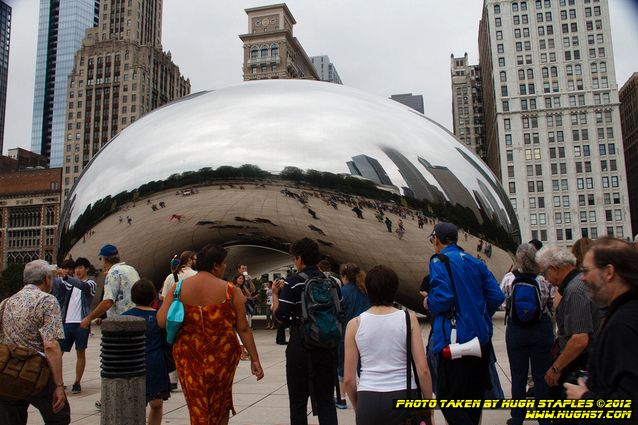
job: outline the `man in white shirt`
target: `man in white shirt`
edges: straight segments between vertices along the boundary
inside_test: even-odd
[[[96,283],[88,278],[88,272],[91,266],[89,261],[85,258],[79,258],[75,261],[66,259],[59,270],[60,277],[54,281],[55,288],[54,292],[60,304],[65,336],[60,342],[60,346],[63,352],[69,352],[75,343],[77,357],[76,368],[76,377],[71,392],[75,394],[81,392],[81,381],[86,365],[86,351],[90,330],[79,327],[81,322],[90,312],[91,306],[96,290]]]

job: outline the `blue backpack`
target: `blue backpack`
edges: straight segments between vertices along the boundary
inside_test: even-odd
[[[542,319],[543,309],[539,284],[533,275],[519,274],[515,274],[515,278],[512,283],[510,295],[507,302],[507,307],[506,318],[511,317],[514,324],[521,326],[528,326],[537,323]]]
[[[303,330],[305,345],[309,348],[319,348],[334,349],[338,346],[343,330],[343,317],[339,293],[338,284],[332,279],[326,276],[310,277],[304,273],[298,274],[306,280],[301,299]]]

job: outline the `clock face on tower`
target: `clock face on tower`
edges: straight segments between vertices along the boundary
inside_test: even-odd
[[[262,20],[262,24],[263,26],[267,26],[269,22],[269,19],[266,18]]]

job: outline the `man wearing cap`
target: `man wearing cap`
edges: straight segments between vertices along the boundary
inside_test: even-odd
[[[0,343],[33,349],[44,354],[51,372],[47,386],[39,394],[23,399],[16,400],[0,397],[0,424],[27,424],[29,404],[37,407],[45,424],[70,424],[70,409],[64,391],[62,355],[58,341],[64,337],[59,304],[51,293],[56,268],[43,260],[34,260],[25,265],[23,276],[24,288],[0,304]]]
[[[57,271],[59,276],[54,283],[54,291],[60,305],[64,328],[65,338],[59,343],[63,352],[69,352],[75,343],[77,357],[76,370],[76,377],[71,392],[75,394],[81,392],[81,380],[86,364],[85,352],[88,344],[89,330],[80,327],[80,321],[90,313],[93,299],[96,289],[96,283],[87,277],[90,266],[90,262],[85,258],[79,258],[75,261],[66,259],[62,264],[62,269]]]
[[[458,228],[450,223],[440,222],[434,226],[430,239],[437,254],[432,257],[429,264],[430,278],[430,290],[425,297],[424,305],[433,316],[431,349],[438,358],[438,386],[437,399],[483,399],[485,392],[489,385],[489,375],[488,371],[491,346],[492,326],[492,317],[503,301],[505,297],[494,277],[483,262],[468,254],[457,245],[458,237]],[[462,424],[479,424],[481,416],[481,409],[441,409],[449,425]],[[477,337],[481,348],[481,356],[465,356],[455,359],[448,358],[449,344],[469,342]]]
[[[108,244],[102,247],[99,253],[99,257],[101,258],[106,274],[104,285],[104,291],[103,300],[97,305],[95,309],[82,320],[80,327],[84,328],[88,328],[92,320],[100,317],[107,312],[109,316],[115,315],[119,315],[136,306],[131,299],[131,289],[134,283],[140,280],[138,272],[132,267],[121,261],[117,249],[114,245]]]

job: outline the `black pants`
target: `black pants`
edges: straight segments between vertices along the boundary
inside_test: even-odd
[[[487,344],[481,347],[482,358],[468,356],[453,360],[444,359],[440,354],[438,368],[438,388],[437,399],[484,399],[485,391],[489,383],[489,372],[488,365],[491,345]],[[476,408],[474,409],[440,409],[449,425],[479,425],[482,409]]]
[[[334,394],[336,371],[336,354],[329,350],[319,349],[307,350],[303,344],[303,338],[300,332],[292,332],[286,351],[286,374],[290,407],[290,417],[291,425],[308,425],[307,405],[310,394],[310,385],[313,386],[317,407],[320,425],[337,425],[337,418]],[[311,363],[312,371],[309,370],[309,357]]]
[[[286,341],[286,335],[285,330],[287,326],[286,324],[282,324],[280,323],[277,328],[276,339],[276,343],[279,344],[284,344]]]
[[[68,399],[60,412],[53,413],[52,409],[53,393],[56,387],[50,377],[47,387],[37,395],[29,399],[16,401],[0,398],[0,424],[23,425],[27,424],[28,413],[27,412],[30,404],[39,410],[45,424],[50,425],[66,425],[70,423],[70,409]]]

